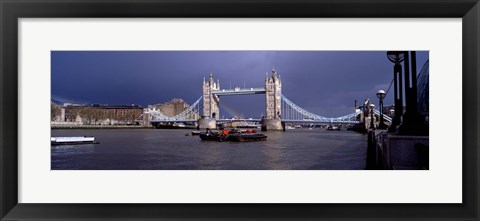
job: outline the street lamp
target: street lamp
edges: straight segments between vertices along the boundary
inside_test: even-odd
[[[387,51],[387,56],[391,62],[395,63],[399,62],[398,63],[403,61],[404,59],[404,53],[406,52],[402,51]]]
[[[401,117],[403,113],[403,103],[402,80],[402,67],[400,63],[404,60],[405,55],[405,51],[388,51],[387,56],[390,61],[395,64],[394,67],[394,96],[395,114],[390,127],[389,130],[391,132],[395,132],[398,125],[400,125]]]
[[[368,106],[370,110],[371,115],[370,118],[370,129],[375,129],[374,122],[374,111],[375,105],[372,103],[371,102]]]
[[[405,90],[406,110],[402,118],[402,124],[398,126],[398,133],[405,135],[428,135],[428,127],[424,123],[424,119],[418,111],[417,106],[417,73],[416,54],[415,50],[410,52],[405,52],[404,57],[404,68],[405,72],[404,74]]]
[[[383,100],[386,95],[385,91],[383,90],[378,90],[376,94],[379,99],[380,118],[380,122],[378,128],[381,129],[386,129],[387,127],[387,125],[385,125],[383,115]]]

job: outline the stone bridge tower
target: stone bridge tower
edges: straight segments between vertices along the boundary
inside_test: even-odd
[[[282,85],[280,77],[277,74],[274,68],[272,70],[271,76],[267,76],[265,82],[266,106],[266,113],[263,120],[262,126],[262,130],[279,130],[283,129],[281,122],[281,96],[282,92],[281,91]]]
[[[220,90],[220,86],[219,81],[215,82],[214,82],[212,73],[210,73],[210,77],[208,81],[207,80],[206,82],[204,78],[203,87],[203,116],[217,119],[220,117],[219,112],[219,98],[218,96],[213,94],[212,91],[215,90]]]

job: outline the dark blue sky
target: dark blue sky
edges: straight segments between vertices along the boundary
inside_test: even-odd
[[[352,113],[355,98],[360,104],[366,97],[378,103],[375,93],[380,89],[387,90],[393,77],[393,64],[388,60],[385,51],[226,51],[52,51],[51,56],[52,80],[52,100],[61,103],[104,104],[136,104],[145,105],[165,102],[173,98],[181,98],[190,104],[202,95],[202,78],[207,78],[212,71],[215,79],[220,79],[221,88],[227,89],[231,86],[264,87],[265,73],[275,67],[282,80],[283,85],[282,93],[293,102],[311,112],[328,117],[333,117]],[[265,110],[264,95],[221,96],[220,114],[230,118],[232,114],[242,114],[247,117],[259,117]],[[417,72],[428,59],[428,52],[417,52]],[[393,88],[385,99],[385,106],[393,103]]]

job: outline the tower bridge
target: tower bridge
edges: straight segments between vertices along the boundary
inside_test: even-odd
[[[208,81],[203,81],[203,116],[208,118],[199,119],[198,123],[200,128],[212,128],[216,126],[216,122],[219,118],[219,108],[220,96],[233,95],[265,94],[266,94],[266,114],[262,120],[262,129],[267,130],[271,129],[276,130],[281,130],[282,126],[280,118],[281,114],[281,80],[274,69],[272,69],[271,75],[266,77],[265,82],[265,88],[257,88],[241,89],[238,87],[232,90],[220,89],[220,81],[214,82],[212,72]]]
[[[358,123],[365,118],[361,116],[363,112],[358,110],[353,113],[344,116],[329,118],[312,113],[295,104],[282,94],[282,81],[274,68],[271,73],[265,77],[265,87],[261,88],[241,88],[237,87],[233,89],[221,89],[219,79],[215,83],[212,72],[208,80],[203,79],[203,91],[202,96],[195,101],[191,106],[181,113],[172,117],[168,117],[158,110],[154,109],[147,110],[154,118],[151,123],[196,122],[200,128],[215,128],[218,122],[245,121],[250,121],[261,122],[262,126],[262,130],[282,130],[285,123],[324,123],[347,124],[353,124]],[[219,105],[221,96],[244,95],[250,95],[253,94],[265,94],[265,116],[261,119],[221,119]],[[391,122],[391,118],[384,116],[385,120]],[[378,110],[374,114],[379,115]]]

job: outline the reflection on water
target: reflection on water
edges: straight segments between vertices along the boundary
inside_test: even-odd
[[[124,129],[52,130],[52,136],[95,136],[99,144],[52,146],[51,151],[52,169],[113,170],[206,170],[214,169],[227,170],[305,170],[346,169],[351,170],[364,169],[366,152],[367,140],[366,136],[350,131],[328,131],[318,128],[312,130],[304,129],[290,130],[286,132],[267,132],[267,141],[237,143],[228,142],[201,141],[198,136],[189,136],[190,130],[144,129]]]
[[[276,142],[266,142],[266,143],[262,149],[262,152],[265,156],[265,160],[264,164],[263,164],[266,169],[275,169],[277,170],[282,169],[292,169],[289,165],[293,163],[291,162],[283,161],[284,156],[286,147],[285,144]],[[268,139],[277,140],[281,139],[282,135],[285,132],[273,132],[268,134]]]

